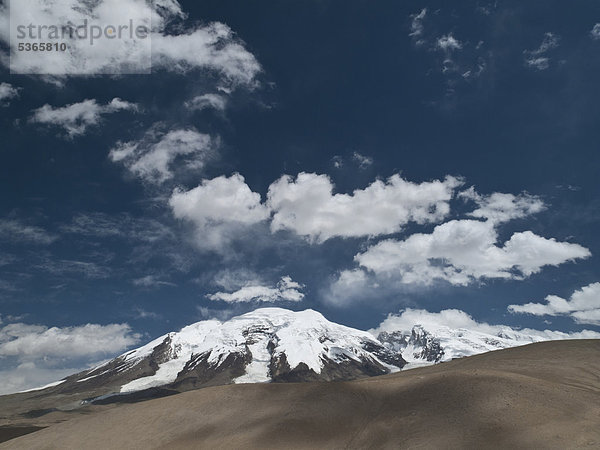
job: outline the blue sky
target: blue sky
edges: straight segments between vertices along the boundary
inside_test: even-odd
[[[408,308],[435,311],[461,309],[480,322],[570,332],[600,330],[599,193],[600,90],[600,5],[590,2],[465,2],[450,8],[446,2],[289,1],[283,2],[184,1],[160,0],[155,6],[165,20],[153,39],[152,74],[109,76],[93,72],[113,64],[92,53],[89,72],[48,75],[11,75],[6,56],[11,51],[2,32],[0,212],[0,369],[16,388],[49,380],[189,323],[214,317],[223,319],[263,306],[321,310],[329,320],[364,329],[375,327],[389,314]],[[74,352],[51,350],[61,338],[84,342]]]

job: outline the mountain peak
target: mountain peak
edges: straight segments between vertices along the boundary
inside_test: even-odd
[[[261,308],[224,321],[206,319],[160,337],[141,347],[127,352],[103,365],[70,377],[52,390],[89,390],[103,397],[107,394],[124,395],[154,389],[181,391],[217,384],[325,380],[345,380],[399,371],[406,363],[399,354],[385,347],[368,332],[351,328],[328,321],[321,313],[310,309],[296,312],[281,308]]]

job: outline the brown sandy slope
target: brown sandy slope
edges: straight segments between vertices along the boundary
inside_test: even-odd
[[[123,405],[71,420],[1,444],[0,448],[37,449],[258,448],[600,448],[600,340],[545,342],[543,343],[489,353],[430,367],[350,382],[328,383],[234,385],[209,388],[136,404]]]

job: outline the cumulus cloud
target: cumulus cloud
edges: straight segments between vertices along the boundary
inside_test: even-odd
[[[468,215],[477,218],[483,218],[496,223],[501,223],[535,214],[545,209],[545,205],[541,199],[535,196],[525,193],[516,196],[512,194],[500,193],[494,193],[490,195],[479,195],[473,187],[460,193],[458,197],[475,202],[480,207]]]
[[[175,190],[169,203],[175,217],[194,224],[196,242],[200,248],[221,252],[237,239],[255,232],[265,233],[266,226],[252,228],[258,224],[270,225],[271,234],[283,230],[290,231],[312,243],[320,244],[332,238],[376,237],[400,232],[407,223],[424,225],[444,221],[450,213],[450,203],[461,180],[451,177],[430,182],[412,183],[395,175],[384,181],[379,180],[350,194],[333,194],[334,185],[328,176],[302,172],[296,177],[284,176],[269,185],[266,202],[262,202],[260,194],[252,191],[240,174],[203,181],[201,185],[189,191]],[[342,272],[331,285],[327,296],[333,299],[342,297],[349,292],[359,292],[358,285],[394,282],[394,286],[428,285],[439,279],[455,285],[466,285],[487,279],[523,279],[541,271],[544,266],[555,266],[591,256],[589,250],[579,245],[545,238],[528,231],[514,233],[506,242],[499,242],[497,226],[505,222],[541,211],[545,206],[539,198],[526,194],[515,195],[496,193],[483,196],[470,189],[459,195],[479,206],[468,215],[486,220],[453,220],[436,226],[431,233],[416,233],[403,240],[387,238],[353,257],[361,268]]]
[[[590,33],[592,39],[596,40],[600,40],[600,23],[596,23],[592,29]]]
[[[456,188],[461,185],[461,181],[453,177],[430,182],[414,183],[404,180],[398,175],[394,175],[385,181],[378,180],[361,190],[356,190],[351,194],[333,194],[334,185],[327,175],[319,175],[312,173],[300,173],[295,179],[290,176],[283,176],[269,187],[267,204],[274,213],[271,228],[273,232],[280,230],[290,230],[314,242],[322,242],[335,237],[356,237],[375,236],[399,232],[404,224],[411,222],[422,224],[440,221],[450,212],[449,202]]]
[[[256,302],[276,302],[280,301],[299,302],[304,298],[304,293],[300,291],[305,287],[303,285],[294,281],[288,276],[283,276],[275,287],[271,287],[262,285],[249,284],[240,288],[236,291],[231,293],[220,292],[206,296],[213,301],[221,301],[229,303]]]
[[[177,170],[200,170],[213,155],[214,150],[219,146],[218,139],[214,139],[210,135],[199,133],[195,128],[179,129],[173,129],[168,131],[160,130],[161,126],[158,124],[153,127],[138,141],[120,142],[110,151],[109,158],[114,162],[121,163],[133,174],[148,182],[160,184],[172,178]]]
[[[373,299],[376,294],[377,283],[362,269],[354,269],[350,270],[342,270],[336,277],[322,292],[324,300],[331,305],[338,307],[343,307],[351,305],[367,299]]]
[[[33,115],[28,119],[32,123],[37,123],[57,126],[63,129],[67,137],[72,138],[85,134],[89,127],[98,125],[102,116],[124,110],[133,111],[138,111],[138,105],[119,99],[121,98],[115,98],[106,105],[101,105],[94,99],[88,99],[78,103],[74,103],[63,107],[53,107],[47,104],[33,111]]]
[[[421,325],[424,329],[432,331],[442,328],[461,329],[499,336],[513,335],[517,333],[532,338],[532,341],[570,339],[600,339],[600,333],[588,330],[570,333],[547,330],[521,329],[517,330],[506,325],[493,325],[483,322],[478,322],[465,312],[457,309],[449,309],[434,313],[426,310],[409,308],[398,314],[391,314],[375,329],[369,331],[377,336],[380,332],[409,331],[416,325]]]
[[[0,372],[3,382],[0,388],[0,394],[39,386],[54,381],[77,371],[100,358],[114,355],[139,342],[141,336],[133,332],[128,324],[112,324],[106,325],[90,324],[72,327],[50,327],[20,323],[11,323],[0,328],[0,359],[5,369]]]
[[[40,227],[36,226],[28,225],[19,220],[9,218],[11,219],[0,219],[0,241],[15,243],[28,243],[42,245],[48,245],[54,242],[59,238],[55,235]]]
[[[533,50],[525,50],[523,53],[525,57],[525,64],[526,66],[540,71],[548,69],[550,64],[550,57],[546,54],[559,46],[560,37],[550,32],[546,32],[542,41],[542,42],[538,48]]]
[[[430,284],[436,280],[444,280],[455,285],[467,285],[477,280],[489,278],[522,279],[538,272],[545,266],[557,266],[566,262],[589,257],[591,254],[589,250],[579,245],[543,238],[529,231],[514,233],[510,239],[501,246],[498,245],[498,235],[493,223],[470,220],[455,220],[436,226],[431,234],[414,234],[404,240],[385,240],[369,248],[364,253],[356,254],[355,259],[359,265],[381,276],[393,277],[405,284]]]
[[[0,106],[8,106],[11,100],[19,96],[19,88],[17,88],[8,83],[2,82],[0,85]]]
[[[244,177],[236,173],[230,177],[222,176],[209,180],[203,180],[200,186],[188,191],[175,190],[170,198],[169,203],[173,213],[176,218],[189,221],[195,225],[198,246],[218,250],[235,235],[235,230],[240,227],[252,225],[269,219],[269,210],[261,201],[260,194],[253,192],[245,182]]]
[[[174,35],[152,34],[152,40],[153,64],[166,69],[186,72],[195,68],[203,68],[212,70],[220,74],[228,84],[236,86],[242,84],[251,87],[255,82],[255,77],[261,70],[261,66],[253,55],[245,49],[242,42],[237,39],[233,31],[227,25],[217,22],[190,30],[185,34]]]
[[[568,316],[578,323],[600,326],[600,283],[593,283],[574,292],[568,300],[555,295],[546,296],[546,303],[529,303],[521,305],[509,305],[508,310],[513,313],[521,313],[539,316]]]
[[[23,359],[34,358],[61,358],[96,357],[113,354],[139,342],[140,335],[132,333],[130,326],[126,324],[113,324],[107,325],[89,324],[81,326],[60,328],[56,327],[49,328],[41,325],[30,325],[22,323],[13,323],[0,328],[0,356],[17,356]]]
[[[268,210],[261,202],[261,198],[259,194],[251,191],[245,181],[244,177],[236,173],[230,177],[222,176],[209,180],[204,180],[201,185],[187,192],[176,190],[169,201],[176,218],[188,218],[200,226],[204,226],[208,222],[232,221],[246,223],[255,223],[265,220],[268,216]]]
[[[87,22],[89,30],[93,25],[103,30],[110,25],[117,27],[133,23],[134,27],[145,26],[149,31],[148,38],[142,39],[121,38],[117,39],[99,38],[91,44],[89,39],[67,39],[69,49],[64,52],[40,52],[33,57],[16,49],[17,39],[10,40],[9,9],[6,5],[0,8],[0,21],[8,26],[0,27],[0,40],[7,46],[11,45],[10,66],[14,73],[34,73],[61,76],[106,74],[147,73],[152,69],[185,72],[192,70],[208,71],[219,77],[220,81],[230,86],[244,85],[251,86],[255,84],[255,77],[261,70],[260,65],[252,54],[246,50],[243,43],[227,25],[217,22],[202,24],[185,24],[185,14],[176,0],[147,1],[143,0],[101,0],[92,2],[85,0],[30,0],[21,7],[14,5],[10,12],[11,24],[31,24],[61,27],[70,24],[76,27]],[[8,65],[8,55],[4,54],[2,61]]]
[[[193,98],[185,103],[186,107],[191,110],[195,110],[199,111],[207,109],[213,109],[217,111],[224,111],[227,105],[227,98],[221,95],[208,93],[210,94],[204,94]]]

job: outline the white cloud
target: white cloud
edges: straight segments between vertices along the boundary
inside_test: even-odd
[[[128,324],[112,324],[106,325],[90,324],[72,327],[50,327],[20,323],[12,323],[0,328],[0,359],[3,363],[3,369],[0,373],[1,384],[0,395],[40,386],[60,379],[65,376],[78,372],[98,361],[98,359],[116,354],[139,342],[141,336],[133,332]]]
[[[371,237],[397,233],[408,223],[426,224],[444,221],[450,211],[450,201],[462,181],[453,177],[419,184],[408,182],[396,174],[385,181],[379,180],[350,194],[334,194],[332,182],[328,176],[302,172],[296,177],[284,176],[270,185],[266,202],[262,202],[260,194],[252,191],[240,174],[203,181],[201,185],[189,191],[176,190],[169,201],[174,217],[194,223],[196,244],[201,248],[221,252],[241,236],[247,236],[256,231],[265,232],[264,228],[250,228],[258,224],[269,224],[272,233],[282,230],[289,230],[313,243],[322,243],[332,238]],[[414,234],[405,240],[387,239],[355,256],[355,260],[363,269],[344,271],[326,295],[335,301],[367,279],[369,285],[392,280],[396,286],[430,284],[437,280],[444,280],[455,285],[467,285],[477,281],[494,278],[523,279],[537,273],[545,266],[554,266],[590,256],[590,251],[579,245],[544,238],[529,231],[514,233],[508,241],[499,244],[496,226],[504,222],[541,211],[544,206],[542,200],[528,194],[515,195],[496,193],[486,196],[469,189],[460,195],[479,205],[470,215],[488,220],[455,220],[436,226],[431,234]],[[372,273],[368,278],[363,268]]]
[[[223,301],[229,303],[256,302],[276,302],[281,301],[300,302],[304,297],[304,293],[300,291],[305,287],[294,281],[288,276],[283,276],[274,288],[267,286],[250,284],[242,287],[237,291],[230,293],[220,292],[206,296],[213,301]]]
[[[418,38],[423,35],[424,29],[423,21],[427,14],[427,8],[423,8],[420,13],[410,15],[411,19],[411,31],[409,35],[414,38]]]
[[[351,160],[361,169],[366,169],[374,163],[374,159],[372,157],[364,155],[356,151],[351,154]],[[336,169],[342,169],[345,165],[344,158],[340,155],[336,155],[331,158],[332,167]]]
[[[23,314],[18,316],[10,315],[0,315],[0,324],[2,324],[6,322],[17,322],[23,320],[26,316],[27,318],[28,314]]]
[[[134,111],[138,110],[137,105],[120,99],[115,97],[112,101],[105,105],[99,105],[95,99],[89,99],[62,107],[53,107],[47,104],[33,111],[33,114],[29,120],[30,122],[57,126],[63,128],[69,138],[83,135],[89,127],[98,125],[101,120],[101,116],[125,110]]]
[[[333,306],[342,307],[351,305],[367,299],[372,300],[375,296],[375,289],[378,287],[376,283],[372,281],[367,273],[361,269],[354,269],[352,270],[343,270],[337,276],[322,293],[325,301]]]
[[[104,30],[108,25],[117,26],[128,25],[131,20],[135,27],[144,25],[151,31],[147,39],[96,39],[93,46],[88,39],[68,39],[69,50],[64,52],[37,52],[34,58],[28,52],[17,52],[15,38],[12,43],[10,64],[13,71],[19,73],[38,73],[58,76],[133,73],[148,73],[149,68],[179,72],[186,72],[197,69],[211,72],[218,76],[221,82],[231,86],[243,85],[252,86],[261,68],[255,57],[245,49],[244,45],[226,25],[218,22],[187,25],[183,22],[186,17],[178,1],[166,0],[149,2],[144,0],[100,0],[92,2],[85,0],[29,0],[25,7],[13,7],[10,16],[12,24],[32,24],[61,26],[71,23],[78,27],[87,20],[89,27],[97,26]],[[0,23],[7,25],[0,27],[0,40],[7,45],[11,44],[8,7],[0,7]],[[1,59],[8,66],[8,54]],[[176,24],[167,33],[167,24]]]
[[[477,323],[470,315],[463,311],[455,309],[448,309],[435,313],[426,310],[409,308],[404,310],[398,315],[394,314],[390,314],[373,332],[377,334],[381,332],[391,332],[399,330],[410,330],[416,325],[420,325],[427,329],[435,329],[443,327],[447,327],[451,329],[459,329],[463,328],[473,331],[478,331],[484,333],[494,333],[495,328],[486,323]]]
[[[596,23],[592,29],[590,33],[591,37],[595,40],[599,40],[600,38],[600,23]]]
[[[159,14],[167,19],[172,19],[178,17],[182,18],[186,18],[187,14],[183,12],[179,3],[178,0],[153,0],[154,6]]]
[[[568,300],[555,295],[550,295],[546,297],[546,303],[529,303],[521,305],[509,305],[508,310],[513,313],[522,313],[540,316],[548,315],[553,316],[569,316],[578,323],[595,325],[600,326],[600,283],[593,283],[574,292]]]
[[[550,59],[547,57],[530,57],[525,60],[527,66],[535,69],[541,71],[548,69],[550,64]]]
[[[207,160],[213,156],[213,152],[219,144],[218,139],[213,139],[210,135],[199,133],[195,128],[181,129],[175,129],[165,132],[160,130],[160,124],[157,124],[148,131],[140,141],[120,142],[110,151],[109,156],[112,161],[122,163],[130,172],[148,182],[160,184],[172,178],[176,170],[198,170],[203,168]]]
[[[470,315],[463,311],[455,309],[442,310],[438,313],[433,313],[426,310],[409,308],[403,311],[399,315],[391,314],[380,324],[378,328],[370,331],[376,335],[383,331],[390,332],[401,330],[409,331],[416,325],[420,325],[427,330],[434,330],[446,327],[450,329],[465,329],[474,332],[496,335],[504,335],[517,333],[545,340],[576,339],[600,339],[600,333],[587,330],[579,332],[567,333],[549,330],[515,329],[505,325],[493,325],[483,322],[477,322]]]
[[[558,47],[560,38],[551,32],[546,32],[544,38],[538,49],[531,52],[534,54],[541,54]]]
[[[8,106],[11,100],[19,96],[19,88],[17,88],[8,83],[2,82],[0,85],[0,106]]]
[[[450,33],[437,39],[435,43],[434,49],[442,52],[444,56],[442,67],[442,72],[448,76],[453,76],[457,73],[462,72],[461,76],[465,79],[468,79],[471,75],[471,73],[465,76],[466,71],[461,69],[461,65],[456,62],[454,58],[454,53],[459,50],[463,50],[463,43],[458,40]],[[453,83],[449,81],[447,92],[453,93],[454,91]]]
[[[227,103],[227,98],[221,95],[209,93],[194,97],[194,98],[184,103],[188,109],[192,110],[196,110],[200,111],[206,109],[213,109],[219,111],[224,111],[226,107]]]
[[[442,34],[438,31],[447,25],[445,14],[438,10],[429,15],[428,9],[423,9],[419,14],[411,15],[411,31],[410,35],[416,48],[427,51],[432,61],[444,75],[446,101],[460,92],[461,87],[471,83],[482,76],[487,69],[490,53],[485,42],[481,40],[472,42],[459,40],[452,31]],[[427,18],[432,24],[424,28],[423,23]]]
[[[542,42],[538,48],[533,50],[526,50],[522,53],[525,55],[525,65],[540,71],[548,69],[550,64],[550,59],[547,55],[548,52],[558,47],[559,45],[560,37],[550,32],[545,33],[545,34]]]
[[[469,216],[479,218],[484,218],[496,223],[500,223],[528,216],[540,212],[546,208],[541,198],[525,193],[516,196],[512,194],[500,193],[494,193],[490,195],[479,195],[472,186],[471,188],[460,193],[458,197],[473,201],[480,207],[469,214]]]
[[[340,169],[344,166],[344,162],[342,157],[338,155],[335,155],[331,160],[332,163],[334,168],[336,169]]]
[[[354,152],[352,156],[353,160],[358,164],[361,169],[365,169],[373,164],[373,158],[371,157],[365,156],[357,152]]]
[[[210,180],[203,180],[202,184],[189,191],[175,190],[169,201],[173,213],[176,218],[192,222],[196,228],[197,242],[200,247],[217,250],[234,237],[236,229],[242,226],[252,225],[269,219],[269,209],[261,203],[261,195],[252,191],[245,182],[244,177],[236,173],[229,177],[223,176]]]
[[[158,320],[162,318],[163,317],[159,314],[154,312],[144,310],[144,309],[137,307],[138,308],[134,308],[134,310],[135,318],[139,320],[140,319],[145,319]]]
[[[202,184],[187,192],[176,190],[169,201],[176,218],[186,218],[193,221],[199,226],[203,226],[208,222],[232,221],[251,224],[265,220],[268,216],[268,209],[261,203],[261,199],[259,194],[251,191],[241,174],[234,173],[231,177],[222,176],[209,180],[203,180]]]
[[[89,324],[81,326],[60,328],[56,327],[48,328],[44,326],[19,323],[13,323],[0,328],[0,357],[17,356],[23,360],[47,358],[62,358],[97,357],[116,353],[130,346],[139,342],[140,336],[133,333],[129,325],[125,324],[115,324],[105,325]]]
[[[442,36],[438,39],[436,44],[438,48],[444,51],[449,52],[462,49],[463,44],[452,35],[452,33],[447,34]]]
[[[229,269],[229,268],[220,271],[213,276],[213,283],[221,288],[230,291],[238,290],[240,288],[246,285],[253,284],[262,284],[259,275],[255,272],[246,268],[236,269]]]
[[[454,220],[435,227],[431,234],[414,234],[402,241],[390,239],[383,241],[355,256],[355,260],[363,267],[381,276],[391,277],[405,284],[430,284],[436,280],[444,280],[455,285],[467,285],[477,280],[489,278],[522,279],[540,271],[543,266],[557,266],[566,262],[589,257],[590,251],[579,245],[543,238],[529,231],[516,233],[502,246],[497,246],[498,236],[493,223],[470,220]]]
[[[70,375],[80,372],[90,367],[86,366],[79,366],[68,368],[56,368],[40,367],[34,362],[25,362],[9,369],[0,370],[0,379],[3,381],[0,384],[0,395],[4,395],[31,389],[42,387],[51,383],[62,379]],[[94,363],[89,366],[94,366]]]
[[[406,181],[398,175],[394,175],[386,181],[377,180],[364,189],[355,191],[351,194],[333,194],[333,184],[328,176],[311,173],[300,173],[295,179],[289,176],[283,176],[269,187],[267,204],[274,213],[271,228],[273,232],[280,230],[290,230],[315,242],[321,243],[335,237],[354,237],[375,236],[394,233],[400,231],[402,226],[410,222],[422,224],[440,221],[449,214],[449,202],[456,187],[461,186],[461,181],[453,177],[419,184]]]
[[[175,35],[153,34],[152,39],[153,64],[165,69],[186,72],[195,68],[203,68],[212,70],[220,74],[225,82],[233,86],[241,84],[251,86],[255,83],[255,77],[261,70],[261,66],[253,55],[245,49],[241,41],[237,40],[234,33],[227,25],[217,22],[189,30],[184,34]]]

